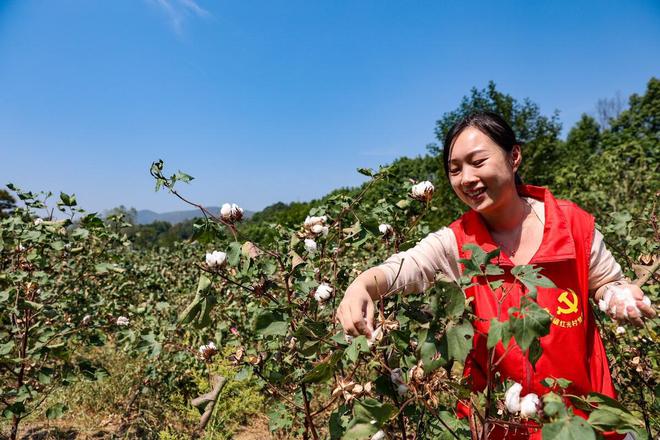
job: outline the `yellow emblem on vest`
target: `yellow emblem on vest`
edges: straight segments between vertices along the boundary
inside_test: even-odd
[[[561,293],[558,298],[558,302],[567,307],[558,306],[557,308],[556,315],[560,315],[564,314],[567,315],[578,311],[578,297],[575,292],[569,289]],[[569,293],[572,296],[569,300]]]

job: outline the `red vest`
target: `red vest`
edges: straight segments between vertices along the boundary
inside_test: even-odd
[[[526,185],[518,186],[518,194],[544,201],[545,221],[542,243],[528,264],[534,264],[543,268],[541,273],[553,281],[557,288],[538,288],[537,303],[552,315],[550,333],[540,339],[543,352],[534,368],[512,338],[509,344],[515,344],[497,368],[504,378],[510,378],[523,386],[521,396],[533,392],[540,396],[549,391],[539,383],[546,377],[563,378],[573,381],[567,392],[580,395],[595,391],[616,398],[604,347],[589,302],[588,276],[595,219],[572,202],[555,199],[548,189]],[[497,300],[482,280],[478,285],[468,288],[465,295],[475,298],[472,303],[475,314],[480,318],[473,323],[475,332],[472,349],[466,361],[464,375],[471,378],[471,386],[476,391],[485,389],[486,383],[487,348],[486,344],[490,318],[497,316]],[[487,252],[497,247],[480,215],[475,210],[471,210],[449,226],[456,236],[460,258],[468,258],[462,248],[465,243],[476,243]],[[508,308],[520,306],[520,298],[526,293],[518,282],[505,299],[499,317],[500,322],[508,320]],[[510,272],[513,264],[505,253],[501,252],[499,257],[491,261],[505,270],[503,288],[509,289],[514,279]],[[497,360],[504,352],[504,346],[500,342],[495,348]],[[531,431],[521,438],[540,438],[540,432]],[[489,438],[505,438],[493,435]]]

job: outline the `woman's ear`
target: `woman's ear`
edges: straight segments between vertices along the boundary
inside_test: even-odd
[[[514,172],[517,172],[521,164],[522,158],[521,149],[520,145],[516,144],[517,145],[514,145],[510,153],[511,162],[512,168]]]

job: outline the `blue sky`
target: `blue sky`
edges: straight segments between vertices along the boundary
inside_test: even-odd
[[[183,170],[196,178],[184,193],[209,206],[231,201],[253,211],[273,203],[310,200],[338,187],[356,185],[363,181],[355,168],[385,165],[400,156],[425,154],[425,145],[434,140],[434,123],[444,112],[452,110],[469,90],[495,80],[499,89],[521,99],[529,97],[548,115],[557,108],[566,129],[584,112],[593,113],[597,99],[643,92],[650,77],[660,75],[660,3],[656,1],[483,1],[463,2],[455,1],[315,0],[221,1],[199,0],[0,0],[0,184],[12,182],[25,189],[75,192],[82,207],[96,212],[122,204],[161,212],[187,208],[166,193],[155,193],[148,169],[151,162],[161,157],[170,171]]]

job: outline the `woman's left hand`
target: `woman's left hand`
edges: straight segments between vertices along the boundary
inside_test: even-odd
[[[617,289],[609,298],[605,295],[606,300],[609,299],[607,308],[608,312],[612,318],[620,322],[630,321],[633,324],[640,327],[643,326],[643,318],[652,318],[656,316],[656,312],[648,299],[637,285],[627,283],[609,287],[609,289]],[[633,295],[631,299],[629,295]]]

